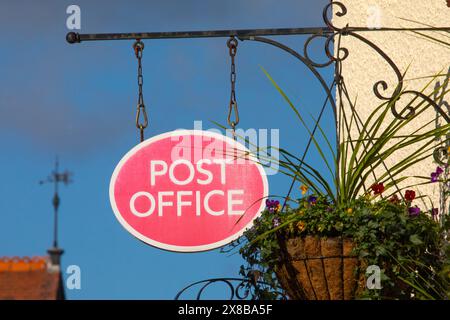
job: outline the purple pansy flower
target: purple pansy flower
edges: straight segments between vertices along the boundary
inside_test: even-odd
[[[431,213],[431,214],[433,218],[437,217],[437,216],[439,213],[439,209],[437,208],[432,208]]]
[[[438,208],[433,208],[431,211],[431,215],[433,220],[436,221],[438,221],[439,217],[438,219],[439,212]]]
[[[311,196],[313,195],[309,196],[307,200],[309,204],[315,204],[317,201],[317,197],[315,196]]]
[[[435,172],[431,173],[431,182],[437,182],[439,177],[444,171],[441,167],[437,166],[439,167],[437,167]]]
[[[415,217],[419,215],[421,211],[417,206],[413,207],[410,207],[408,210],[409,214],[411,217]]]
[[[271,200],[267,199],[266,202],[266,208],[270,211],[268,212],[273,213],[278,209],[279,203],[279,201],[275,200]]]
[[[438,176],[436,172],[432,172],[434,173],[431,173],[431,182],[435,183],[436,182],[438,181]]]
[[[276,219],[275,217],[272,221],[273,225],[273,227],[278,227],[281,223],[280,219],[276,217]]]

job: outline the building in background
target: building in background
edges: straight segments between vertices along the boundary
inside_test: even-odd
[[[0,258],[0,300],[61,300],[65,299],[63,281],[60,264],[60,258],[63,250],[53,248],[49,251],[49,256],[38,256],[30,258],[26,257],[21,258],[15,257],[4,257]]]
[[[450,33],[442,31],[381,31],[379,32],[366,32],[361,35],[372,42],[387,54],[399,68],[400,72],[406,72],[404,84],[404,89],[421,91],[430,82],[431,76],[440,75],[428,87],[424,92],[429,95],[438,86],[442,86],[448,80],[450,73]],[[340,10],[338,6],[333,6],[333,25],[343,29],[347,24],[351,27],[366,27],[374,29],[389,28],[449,27],[450,22],[450,1],[440,0],[413,1],[409,0],[373,0],[369,1],[353,0],[340,0],[347,9],[347,13],[341,17],[335,15]],[[398,83],[396,74],[386,61],[375,50],[365,43],[351,36],[344,36],[340,39],[341,46],[348,49],[349,55],[342,63],[342,75],[349,92],[353,101],[357,101],[356,108],[360,117],[365,120],[373,110],[383,102],[375,96],[373,87],[376,82],[383,80],[389,85],[383,93],[387,96],[393,93]],[[424,198],[421,207],[431,209],[431,205],[442,212],[447,212],[448,204],[443,196],[444,192],[442,185],[438,183],[433,183],[417,187],[416,191],[431,198]],[[410,176],[429,176],[436,168],[437,164],[431,157],[409,168],[405,175]],[[418,120],[420,124],[431,122],[429,126],[439,126],[445,121],[433,108],[429,108]],[[397,154],[386,160],[387,167],[391,167],[406,154]],[[435,97],[437,102],[444,111],[450,114],[449,102]],[[397,110],[402,110],[405,106],[405,101],[410,100],[414,97],[405,95],[398,103]],[[411,126],[404,131],[405,135],[410,135],[416,128]],[[415,184],[424,181],[412,179],[402,186]],[[424,146],[418,145],[410,150],[421,150]],[[357,130],[352,127],[352,135],[358,136]],[[442,142],[436,140],[436,147]],[[370,186],[372,182],[368,180],[366,185]],[[440,93],[445,92],[445,86]]]
[[[69,184],[71,182],[70,177],[71,173],[66,170],[64,173],[59,172],[59,162],[56,158],[55,168],[47,179],[40,181],[40,184],[51,183],[54,185],[54,193],[52,201],[54,211],[53,232],[53,245],[47,252],[49,256],[25,257],[21,258],[17,257],[0,257],[0,300],[61,300],[65,299],[63,280],[61,270],[61,257],[64,252],[58,245],[58,210],[60,203],[60,198],[58,192],[59,183]]]

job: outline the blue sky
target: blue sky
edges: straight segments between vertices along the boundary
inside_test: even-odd
[[[165,31],[322,26],[322,8],[328,1],[285,0],[197,1],[192,0],[176,1],[0,1],[0,27],[3,32],[0,47],[0,176],[0,256],[44,255],[52,240],[51,185],[41,186],[37,183],[49,174],[53,167],[55,155],[59,155],[62,169],[74,171],[74,184],[61,188],[60,227],[60,245],[67,251],[63,257],[63,269],[72,264],[80,265],[82,273],[82,290],[66,290],[68,299],[172,299],[181,288],[192,282],[208,278],[237,276],[242,260],[238,255],[229,256],[218,251],[190,254],[165,252],[145,245],[126,232],[116,220],[110,207],[108,192],[110,176],[121,157],[138,142],[138,133],[134,125],[136,98],[136,62],[132,50],[132,41],[91,42],[73,45],[65,43],[67,6],[74,3],[81,7],[81,33]],[[229,59],[225,38],[214,39],[160,40],[145,41],[144,64],[144,96],[150,119],[147,137],[180,128],[192,128],[195,120],[202,120],[204,129],[214,127],[210,120],[225,124],[229,94]],[[305,115],[317,115],[325,97],[317,81],[300,62],[280,50],[261,43],[246,41],[239,44],[237,56],[237,94],[242,128],[280,129],[280,146],[298,154],[306,146],[307,134],[296,121],[291,110],[261,71],[261,65],[270,73]],[[270,194],[285,194],[291,181],[280,174],[269,177]],[[305,36],[276,37],[295,49],[302,50]],[[328,109],[323,125],[329,135],[333,136],[332,114]],[[323,56],[321,46],[314,46],[312,55]],[[211,297],[220,297],[223,292],[216,287]],[[331,81],[332,71],[322,72],[327,81]],[[307,160],[317,163],[318,157],[313,153]]]

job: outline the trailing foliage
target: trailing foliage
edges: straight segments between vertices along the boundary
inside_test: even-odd
[[[410,299],[433,299],[448,298],[449,261],[445,262],[445,256],[441,251],[443,240],[443,231],[448,230],[448,223],[442,228],[431,212],[415,214],[410,212],[408,202],[385,200],[373,202],[371,197],[362,197],[354,201],[347,207],[335,208],[326,197],[309,196],[298,200],[300,204],[298,208],[289,207],[282,213],[268,207],[256,221],[254,227],[243,234],[248,243],[239,250],[249,264],[246,268],[242,267],[241,272],[244,276],[256,270],[271,287],[262,292],[262,298],[269,298],[271,290],[280,286],[275,274],[282,254],[279,240],[310,235],[325,237],[334,237],[339,236],[351,238],[357,244],[354,253],[367,265],[378,265],[381,269],[382,290],[366,290],[359,298]]]

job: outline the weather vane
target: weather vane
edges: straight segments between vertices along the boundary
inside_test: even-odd
[[[39,181],[39,184],[52,183],[54,184],[54,194],[52,202],[54,209],[54,231],[53,248],[58,248],[57,236],[58,234],[58,210],[60,202],[59,194],[58,193],[58,189],[59,183],[63,183],[67,185],[72,182],[71,177],[72,173],[68,172],[70,171],[59,172],[59,164],[58,157],[56,157],[55,168],[49,176],[44,180]]]

